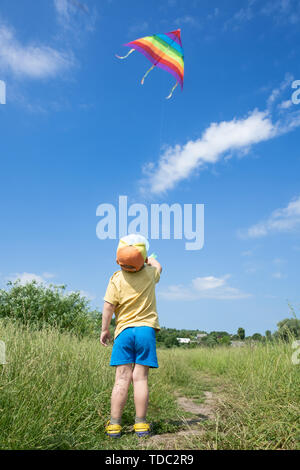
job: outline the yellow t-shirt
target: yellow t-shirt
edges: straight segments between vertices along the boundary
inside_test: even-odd
[[[156,309],[155,284],[160,280],[160,272],[154,267],[146,264],[139,272],[129,272],[122,270],[116,272],[111,276],[104,298],[105,301],[115,305],[116,326],[115,333],[115,339],[126,327],[143,326],[149,326],[159,330],[158,315]]]

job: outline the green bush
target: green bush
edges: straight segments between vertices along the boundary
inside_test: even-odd
[[[7,284],[8,289],[0,289],[0,318],[7,318],[15,320],[33,328],[40,328],[49,325],[57,328],[61,331],[66,330],[72,332],[78,336],[83,336],[89,334],[94,334],[101,329],[101,316],[99,312],[90,310],[89,301],[78,292],[66,292],[66,286],[46,286],[35,281],[23,285],[17,280],[16,282]]]

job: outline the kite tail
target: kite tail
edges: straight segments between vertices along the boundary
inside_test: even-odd
[[[145,73],[141,81],[142,86],[144,83],[144,81],[147,76],[150,72],[155,66],[155,64],[153,64],[149,70]]]
[[[116,54],[114,55],[119,59],[124,59],[128,57],[131,53],[135,51],[135,49],[131,49],[126,55],[122,57]]]
[[[166,98],[166,99],[170,99],[171,98],[174,91],[178,84],[178,82],[176,82],[176,83],[173,87],[170,93]]]

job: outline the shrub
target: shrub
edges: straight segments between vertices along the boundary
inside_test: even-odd
[[[89,334],[93,334],[100,329],[101,321],[101,317],[99,312],[90,310],[89,301],[78,292],[66,292],[66,286],[59,286],[39,284],[35,281],[22,285],[19,281],[7,283],[8,290],[0,289],[0,318],[8,318],[16,320],[27,326],[38,328],[48,325],[56,327],[60,330],[68,330],[79,336]]]

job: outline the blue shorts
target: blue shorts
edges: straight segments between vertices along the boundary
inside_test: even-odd
[[[114,342],[112,352],[110,365],[113,366],[122,365],[130,363],[145,365],[156,369],[158,366],[156,351],[156,334],[154,328],[146,326],[137,326],[135,327],[129,327],[123,330],[117,337]]]

